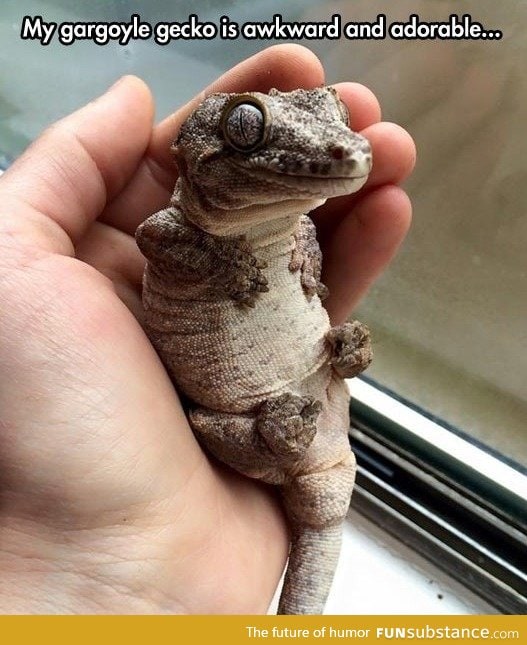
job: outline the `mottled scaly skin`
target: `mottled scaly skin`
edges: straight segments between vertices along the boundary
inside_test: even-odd
[[[372,359],[367,329],[357,321],[332,328],[320,299],[328,293],[321,281],[321,256],[311,220],[305,214],[331,197],[356,191],[363,185],[371,168],[371,151],[366,140],[348,128],[346,111],[332,87],[281,93],[237,95],[217,94],[208,97],[186,121],[173,148],[180,175],[169,207],[146,220],[137,231],[137,243],[148,261],[144,281],[145,328],[173,379],[190,401],[190,422],[199,440],[211,453],[243,474],[280,486],[291,529],[291,550],[278,613],[322,613],[339,554],[342,523],[348,509],[356,468],[348,440],[349,395],[343,378],[357,375]]]

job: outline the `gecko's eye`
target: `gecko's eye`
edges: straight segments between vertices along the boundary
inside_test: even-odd
[[[224,138],[231,147],[242,152],[249,152],[259,147],[265,142],[268,130],[268,114],[264,106],[252,96],[239,96],[227,104],[222,116],[221,123]]]

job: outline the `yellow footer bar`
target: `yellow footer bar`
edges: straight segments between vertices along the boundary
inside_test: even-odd
[[[527,616],[484,615],[480,616],[282,616],[253,617],[249,616],[33,616],[0,616],[0,630],[3,642],[39,644],[45,642],[76,644],[87,643],[98,645],[105,643],[150,644],[160,645],[177,643],[246,644],[252,645],[318,643],[329,642],[335,645],[346,643],[394,643],[406,641],[453,641],[460,643],[483,641],[500,641],[527,644]]]

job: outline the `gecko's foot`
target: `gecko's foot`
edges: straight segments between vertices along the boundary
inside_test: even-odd
[[[329,289],[321,282],[322,256],[316,236],[316,230],[312,221],[308,216],[304,215],[300,220],[297,229],[293,235],[294,245],[289,265],[289,270],[294,273],[300,270],[300,281],[304,292],[309,301],[316,293],[322,301],[329,295]]]
[[[257,259],[252,255],[250,246],[243,241],[239,241],[236,249],[231,251],[230,268],[222,276],[221,272],[218,277],[228,295],[239,304],[251,307],[254,307],[259,294],[269,290],[267,279],[262,271],[267,265],[265,261]]]
[[[373,356],[369,329],[363,324],[358,321],[353,321],[333,328],[327,333],[326,337],[332,348],[332,356],[331,363],[335,370],[344,378],[351,378],[359,374],[366,369],[371,362]]]
[[[257,429],[271,450],[278,456],[300,458],[310,446],[316,434],[316,421],[322,406],[321,402],[316,400],[312,397],[302,397],[289,393],[285,393],[264,402],[260,408],[257,419]]]

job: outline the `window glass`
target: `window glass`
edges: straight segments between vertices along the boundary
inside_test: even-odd
[[[377,352],[368,376],[522,465],[527,465],[527,263],[525,249],[527,241],[527,140],[525,134],[525,106],[527,85],[522,62],[526,51],[527,4],[511,0],[505,12],[501,3],[449,2],[397,3],[397,10],[388,13],[391,20],[404,20],[412,11],[429,20],[446,20],[451,12],[472,14],[473,19],[504,32],[501,40],[363,42],[356,49],[354,72],[382,98],[385,119],[402,123],[414,136],[419,151],[417,168],[407,187],[414,203],[414,224],[400,255],[360,306],[357,316],[372,325]],[[340,43],[327,59],[333,77],[344,77],[346,68],[344,49],[350,44]],[[366,9],[366,3],[349,3],[348,14],[358,19],[374,19],[376,9]]]

